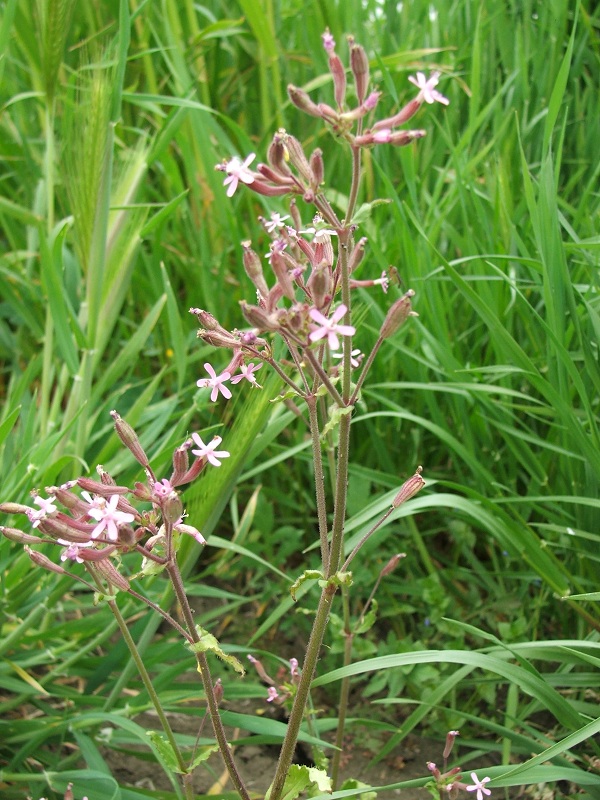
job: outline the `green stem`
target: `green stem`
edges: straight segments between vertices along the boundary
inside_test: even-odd
[[[333,790],[337,789],[338,785],[340,764],[343,751],[343,745],[350,687],[350,679],[347,675],[341,682],[338,709],[338,721],[335,742],[336,750],[333,757],[331,774]],[[344,656],[343,667],[349,666],[352,658],[352,648],[354,635],[351,629],[348,586],[342,585],[342,591],[344,622]]]
[[[166,736],[170,744],[182,774],[186,774],[187,768],[184,760],[172,730],[145,666],[127,626],[114,599],[107,599],[108,604],[116,620],[124,640],[131,654],[150,699],[156,711]],[[193,800],[193,794],[186,790],[186,795],[189,800]]]
[[[205,653],[196,652],[195,655],[204,690],[215,737],[217,741],[222,758],[229,774],[230,778],[242,800],[251,800],[233,758],[220,715],[209,665]],[[173,557],[166,567],[190,636],[194,643],[200,643],[200,636],[197,631],[193,616],[183,584],[182,578],[176,561]]]
[[[311,434],[317,509],[322,564],[324,568],[329,559],[327,514],[322,454],[317,409],[317,399],[314,395],[307,398]]]

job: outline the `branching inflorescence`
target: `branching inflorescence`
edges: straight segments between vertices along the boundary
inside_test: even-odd
[[[353,90],[347,86],[347,71],[337,54],[334,39],[327,31],[323,38],[333,84],[334,106],[315,102],[304,90],[289,85],[290,102],[307,114],[321,119],[346,149],[352,168],[346,208],[337,211],[327,197],[325,164],[320,148],[306,155],[300,141],[285,130],[275,132],[264,163],[255,163],[256,155],[234,156],[218,165],[229,198],[242,188],[269,197],[292,195],[289,207],[258,218],[271,244],[262,258],[247,241],[242,243],[244,269],[255,290],[257,300],[240,304],[246,328],[227,330],[209,310],[190,308],[200,323],[199,338],[218,349],[232,351],[228,363],[219,370],[208,361],[197,387],[209,390],[211,403],[232,398],[232,388],[244,382],[259,390],[258,373],[266,363],[281,377],[286,401],[306,404],[312,446],[321,568],[304,573],[292,587],[292,594],[303,580],[317,579],[322,590],[302,665],[293,657],[287,679],[274,681],[255,657],[248,658],[268,688],[268,702],[290,705],[289,723],[268,800],[279,800],[284,792],[297,739],[308,705],[310,688],[334,597],[339,590],[345,598],[351,582],[350,565],[359,550],[394,510],[424,488],[421,467],[401,486],[387,512],[348,553],[344,541],[348,478],[351,414],[379,347],[412,315],[412,289],[391,304],[374,346],[366,356],[353,344],[358,332],[352,321],[352,289],[375,287],[386,294],[391,284],[399,284],[395,268],[371,277],[355,277],[365,260],[367,238],[357,236],[358,226],[354,220],[360,191],[362,154],[366,148],[409,145],[425,135],[425,130],[402,128],[425,103],[449,103],[436,89],[441,74],[410,76],[419,93],[393,115],[372,122],[382,94],[370,89],[369,61],[363,48],[350,37],[349,50]],[[23,545],[37,566],[71,576],[106,597],[135,659],[135,648],[114,599],[117,592],[125,592],[148,604],[179,632],[196,657],[218,746],[240,798],[249,797],[225,737],[218,708],[224,689],[212,679],[206,655],[209,650],[243,673],[241,663],[223,652],[212,635],[196,627],[176,560],[180,533],[204,544],[203,534],[187,522],[178,489],[199,477],[208,464],[217,468],[231,453],[220,449],[222,438],[218,435],[206,444],[196,432],[173,452],[173,471],[169,478],[157,478],[134,430],[113,411],[116,433],[144,469],[146,480],[132,487],[120,486],[100,467],[98,480],[83,478],[46,489],[46,498],[35,492],[32,506],[4,502],[2,512],[26,515],[34,533],[3,526],[0,530],[6,537]],[[133,590],[129,579],[120,567],[122,554],[136,552],[141,558],[139,577],[165,569],[182,612],[180,621]],[[436,788],[476,790],[478,800],[490,792],[473,772],[473,786],[460,785],[455,770],[443,774],[430,765]],[[184,760],[163,713],[160,719],[182,774],[187,776],[195,766]],[[384,567],[355,629],[361,626],[379,584],[405,556],[399,553]],[[326,448],[334,477],[333,497],[326,498],[323,457]],[[342,744],[348,683],[342,685],[337,741]],[[59,564],[32,547],[50,542],[60,547]],[[135,661],[160,716],[160,704],[141,659]],[[66,572],[68,560],[85,568],[85,576]],[[285,344],[288,354],[282,358],[272,341],[277,335]],[[333,787],[337,784],[339,761],[337,754],[332,767]],[[346,661],[351,657],[352,632],[349,627]],[[191,783],[184,779],[185,796],[192,797]]]

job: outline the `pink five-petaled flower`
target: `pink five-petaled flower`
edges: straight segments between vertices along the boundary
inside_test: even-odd
[[[223,183],[224,186],[228,186],[227,194],[228,198],[234,195],[240,181],[248,185],[253,183],[255,179],[254,173],[248,167],[256,157],[253,152],[242,162],[239,157],[235,156],[223,166],[223,170],[228,174]]]
[[[466,787],[466,790],[470,792],[477,791],[477,800],[483,800],[483,795],[490,795],[492,790],[485,788],[485,784],[492,779],[489,777],[485,777],[480,781],[476,773],[472,771],[471,778],[474,783]]]
[[[68,559],[76,561],[78,563],[83,563],[84,559],[79,554],[80,549],[84,549],[93,545],[91,540],[85,543],[73,543],[60,538],[56,541],[65,547],[60,557],[61,561],[64,561]]]
[[[118,529],[120,525],[123,525],[134,521],[135,517],[132,513],[118,511],[117,506],[119,499],[119,495],[112,495],[108,501],[105,501],[103,508],[96,506],[89,509],[88,515],[99,522],[91,533],[91,538],[95,539],[104,531],[106,531],[106,537],[111,541],[117,541],[118,537]]]
[[[245,379],[255,386],[261,388],[257,382],[253,373],[260,369],[263,365],[259,362],[256,366],[252,361],[246,365],[243,363],[240,367],[240,373],[231,378],[231,383],[236,384]]]
[[[232,396],[231,391],[223,384],[232,377],[229,372],[225,372],[218,376],[210,363],[205,363],[204,367],[211,377],[198,380],[196,385],[200,388],[212,388],[212,390],[210,398],[213,403],[217,398],[220,392],[226,399],[230,399]]]
[[[440,73],[435,71],[427,80],[423,72],[417,72],[417,77],[409,76],[408,80],[418,87],[420,91],[419,97],[429,104],[432,104],[436,101],[445,105],[449,105],[449,100],[434,88],[438,84]]]
[[[230,456],[230,453],[226,451],[217,451],[216,449],[222,441],[222,437],[216,436],[209,444],[205,445],[198,433],[192,433],[192,439],[199,449],[190,451],[199,458],[205,458],[214,466],[218,467],[221,465],[219,460]]]
[[[264,227],[268,233],[273,233],[276,229],[284,227],[284,221],[288,219],[290,215],[286,215],[282,216],[277,212],[273,212],[271,216],[269,221],[265,221]]]
[[[362,354],[360,349],[356,348],[351,351],[351,365],[353,368],[357,368],[364,357],[364,354]],[[332,352],[331,355],[335,358],[341,359],[344,355],[343,351],[338,352]]]
[[[54,503],[54,498],[45,499],[38,495],[34,498],[33,502],[41,508],[37,509],[29,509],[27,514],[28,518],[32,524],[32,527],[36,529],[42,520],[54,513],[58,510]]]
[[[280,697],[279,696],[279,695],[276,688],[272,686],[271,686],[267,689],[268,694],[266,702],[272,702]]]
[[[315,342],[327,336],[330,349],[334,350],[338,350],[340,346],[338,335],[345,336],[351,336],[356,332],[353,326],[338,324],[339,320],[346,314],[347,308],[344,304],[341,304],[333,313],[329,320],[320,312],[316,309],[311,309],[309,312],[310,317],[319,324],[309,335],[310,341]]]

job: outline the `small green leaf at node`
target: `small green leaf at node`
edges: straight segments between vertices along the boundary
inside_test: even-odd
[[[296,593],[301,585],[307,580],[313,580],[324,579],[324,575],[321,571],[317,570],[306,570],[292,585],[290,588],[290,592],[292,597],[295,602],[296,600]]]
[[[219,658],[232,667],[241,675],[245,675],[245,671],[240,661],[233,656],[224,652],[221,648],[216,637],[204,629],[200,626],[196,626],[196,631],[200,637],[200,641],[186,644],[193,653],[199,653],[212,652]]]

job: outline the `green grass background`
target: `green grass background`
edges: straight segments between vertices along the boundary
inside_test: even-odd
[[[196,336],[189,306],[208,308],[227,326],[242,325],[238,302],[254,295],[241,266],[241,241],[251,238],[258,252],[268,248],[255,217],[283,209],[279,201],[240,192],[230,201],[213,166],[235,154],[264,156],[273,131],[283,126],[310,148],[322,147],[333,202],[342,209],[349,182],[347,153],[312,118],[304,117],[286,101],[288,82],[307,88],[315,99],[331,103],[331,85],[320,35],[329,26],[344,60],[348,33],[367,49],[385,115],[413,96],[407,75],[438,69],[449,107],[423,108],[415,122],[428,136],[406,149],[379,147],[367,154],[361,200],[388,199],[362,215],[369,248],[359,278],[373,277],[395,264],[420,316],[383,347],[353,421],[348,548],[378,519],[405,478],[421,463],[428,486],[369,542],[355,572],[356,614],[388,557],[400,550],[410,555],[379,590],[379,624],[355,645],[357,691],[390,753],[412,729],[443,739],[448,728],[461,728],[464,765],[491,751],[500,765],[490,771],[496,787],[563,779],[600,798],[600,776],[589,760],[598,757],[599,636],[599,266],[600,16],[593,2],[412,2],[251,0],[225,2],[6,0],[0,5],[0,469],[3,500],[26,501],[29,492],[103,466],[125,484],[139,477],[134,460],[119,447],[108,412],[115,407],[138,431],[159,473],[167,474],[171,450],[193,430],[220,433],[234,456],[184,493],[191,520],[211,537],[205,553],[189,547],[184,563],[201,624],[213,626],[227,646],[228,621],[243,613],[254,633],[248,642],[233,627],[233,650],[264,652],[268,664],[292,654],[289,643],[306,636],[310,617],[294,612],[287,588],[306,565],[315,565],[315,509],[306,432],[282,405],[268,402],[279,391],[276,378],[224,408],[195,388],[205,360],[220,361]],[[131,718],[149,705],[143,691],[130,699],[121,693],[132,671],[108,615],[62,576],[36,571],[16,546],[0,541],[0,785],[7,799],[59,791],[86,761],[89,799],[142,796],[117,786],[98,748],[97,730],[113,726],[110,746],[123,749],[147,738]],[[168,706],[196,714],[187,699],[202,697],[196,684],[172,681],[189,667],[180,645],[124,604]],[[357,344],[368,353],[396,289],[389,296],[361,290],[356,296]],[[319,680],[333,705],[343,646],[335,617]],[[242,684],[229,676],[228,697],[262,697],[263,689],[251,675]],[[244,720],[253,741],[278,740],[276,724]],[[305,584],[299,606],[312,610],[315,600]],[[161,578],[146,588],[156,600],[164,595]],[[320,734],[335,715],[334,709],[316,724]]]

